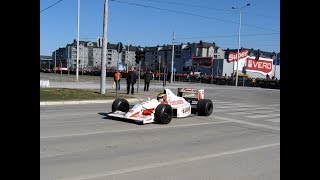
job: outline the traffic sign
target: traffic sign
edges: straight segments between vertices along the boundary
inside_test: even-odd
[[[176,68],[173,68],[173,72],[176,72]]]

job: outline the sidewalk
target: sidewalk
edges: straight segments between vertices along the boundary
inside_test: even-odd
[[[47,105],[64,105],[81,104],[89,104],[106,103],[111,103],[115,100],[114,99],[112,100],[90,100],[74,101],[52,101],[44,102],[40,102],[40,106]],[[140,100],[136,98],[131,98],[133,99],[127,99],[129,103],[130,102],[135,102],[140,101]]]
[[[88,76],[83,77],[81,75],[78,82],[74,82],[74,75],[62,75],[62,80],[60,83],[60,75],[56,74],[50,74],[40,73],[40,79],[45,79],[50,81],[50,87],[55,88],[62,88],[85,89],[91,89],[100,90],[100,81],[98,76]],[[130,102],[145,101],[148,97],[152,99],[156,98],[157,94],[163,91],[163,81],[152,80],[150,84],[149,91],[143,91],[144,87],[144,80],[141,78],[139,86],[139,93],[136,92],[137,84],[135,84],[135,94],[129,96],[134,96],[134,98],[131,97],[127,99]],[[113,103],[114,99],[108,100],[93,100],[71,101],[56,101],[40,102],[40,105],[54,105],[75,104],[79,104],[102,103]],[[200,85],[204,88],[207,87],[212,87],[216,85],[214,85],[189,82],[177,82],[172,83],[167,82],[165,88],[172,89],[174,93],[178,87],[188,87],[193,88]],[[114,89],[112,89],[113,79],[110,78],[106,80],[106,93],[114,94],[115,99],[116,98],[116,94]],[[125,79],[121,79],[120,84],[121,89],[118,94],[126,95],[126,87],[127,87]]]
[[[106,90],[106,93],[109,93],[114,94],[114,99],[104,100],[90,100],[72,101],[49,101],[45,102],[45,101],[40,102],[40,106],[49,105],[58,105],[77,104],[88,104],[107,103],[112,103],[116,98],[116,94],[114,90]],[[154,90],[145,91],[141,90],[133,95],[129,94],[131,96],[127,98],[125,99],[129,101],[127,102],[138,102],[145,101],[148,97],[152,99],[156,97],[156,95],[163,89],[152,89]],[[123,95],[126,94],[126,90],[120,90],[119,92],[118,90],[118,96],[119,94]],[[134,96],[134,98],[131,97]]]

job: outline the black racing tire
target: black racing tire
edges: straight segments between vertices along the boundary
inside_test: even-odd
[[[173,110],[171,106],[167,104],[160,104],[156,107],[155,112],[154,119],[155,123],[164,124],[168,124],[172,120],[173,114]]]
[[[212,114],[213,108],[213,104],[211,100],[209,99],[202,99],[198,101],[197,106],[198,115],[201,116],[210,116]]]
[[[129,109],[129,102],[125,99],[121,99],[119,98],[115,100],[112,105],[112,112],[113,112],[117,110],[124,112],[127,112]]]

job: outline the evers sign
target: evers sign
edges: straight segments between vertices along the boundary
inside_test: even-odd
[[[246,60],[246,70],[252,72],[256,72],[260,73],[264,75],[269,74],[269,76],[272,72],[272,70],[273,64],[272,66],[273,60],[274,59],[263,58],[259,58],[258,62],[257,60],[256,62],[255,57],[248,57]]]

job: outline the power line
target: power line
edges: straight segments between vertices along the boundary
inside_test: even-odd
[[[203,6],[196,5],[192,4],[188,4],[173,2],[166,1],[154,0],[145,0],[143,1],[156,2],[171,4],[186,6],[189,6],[195,8],[199,8],[211,10],[222,11],[229,12],[233,12],[235,11],[230,9],[230,10],[215,8]],[[248,14],[258,16],[269,18],[275,18],[275,17],[263,15],[261,14],[257,14],[253,13],[243,12],[243,14]]]
[[[204,38],[219,37],[235,37],[239,35],[218,35],[216,36],[204,36],[200,37],[202,36],[196,37],[186,37],[176,38],[179,39],[191,39]],[[266,35],[270,35],[281,34],[279,33],[272,33],[270,34],[252,34],[240,35],[243,36],[253,36]]]
[[[41,13],[46,10],[61,2],[63,0],[59,0],[59,1],[55,3],[40,11],[40,13]]]
[[[179,5],[188,6],[199,8],[202,8],[212,10],[223,11],[227,11],[231,12],[232,10],[221,9],[215,8],[211,8],[203,6],[196,5],[192,4],[188,4],[173,2],[164,1],[156,0],[145,0],[143,1],[157,2],[171,4]]]
[[[121,3],[133,5],[148,8],[160,10],[171,12],[182,14],[193,16],[202,17],[202,18],[211,19],[219,21],[231,23],[235,24],[239,24],[240,23],[236,22],[220,19],[212,17],[205,16],[201,15],[179,11],[166,9],[157,7],[135,3],[130,2],[126,2],[117,0],[112,0],[110,1]],[[269,29],[261,27],[246,24],[242,24],[242,26],[247,26],[254,27],[258,29],[270,30],[271,31],[280,32],[277,30]]]

